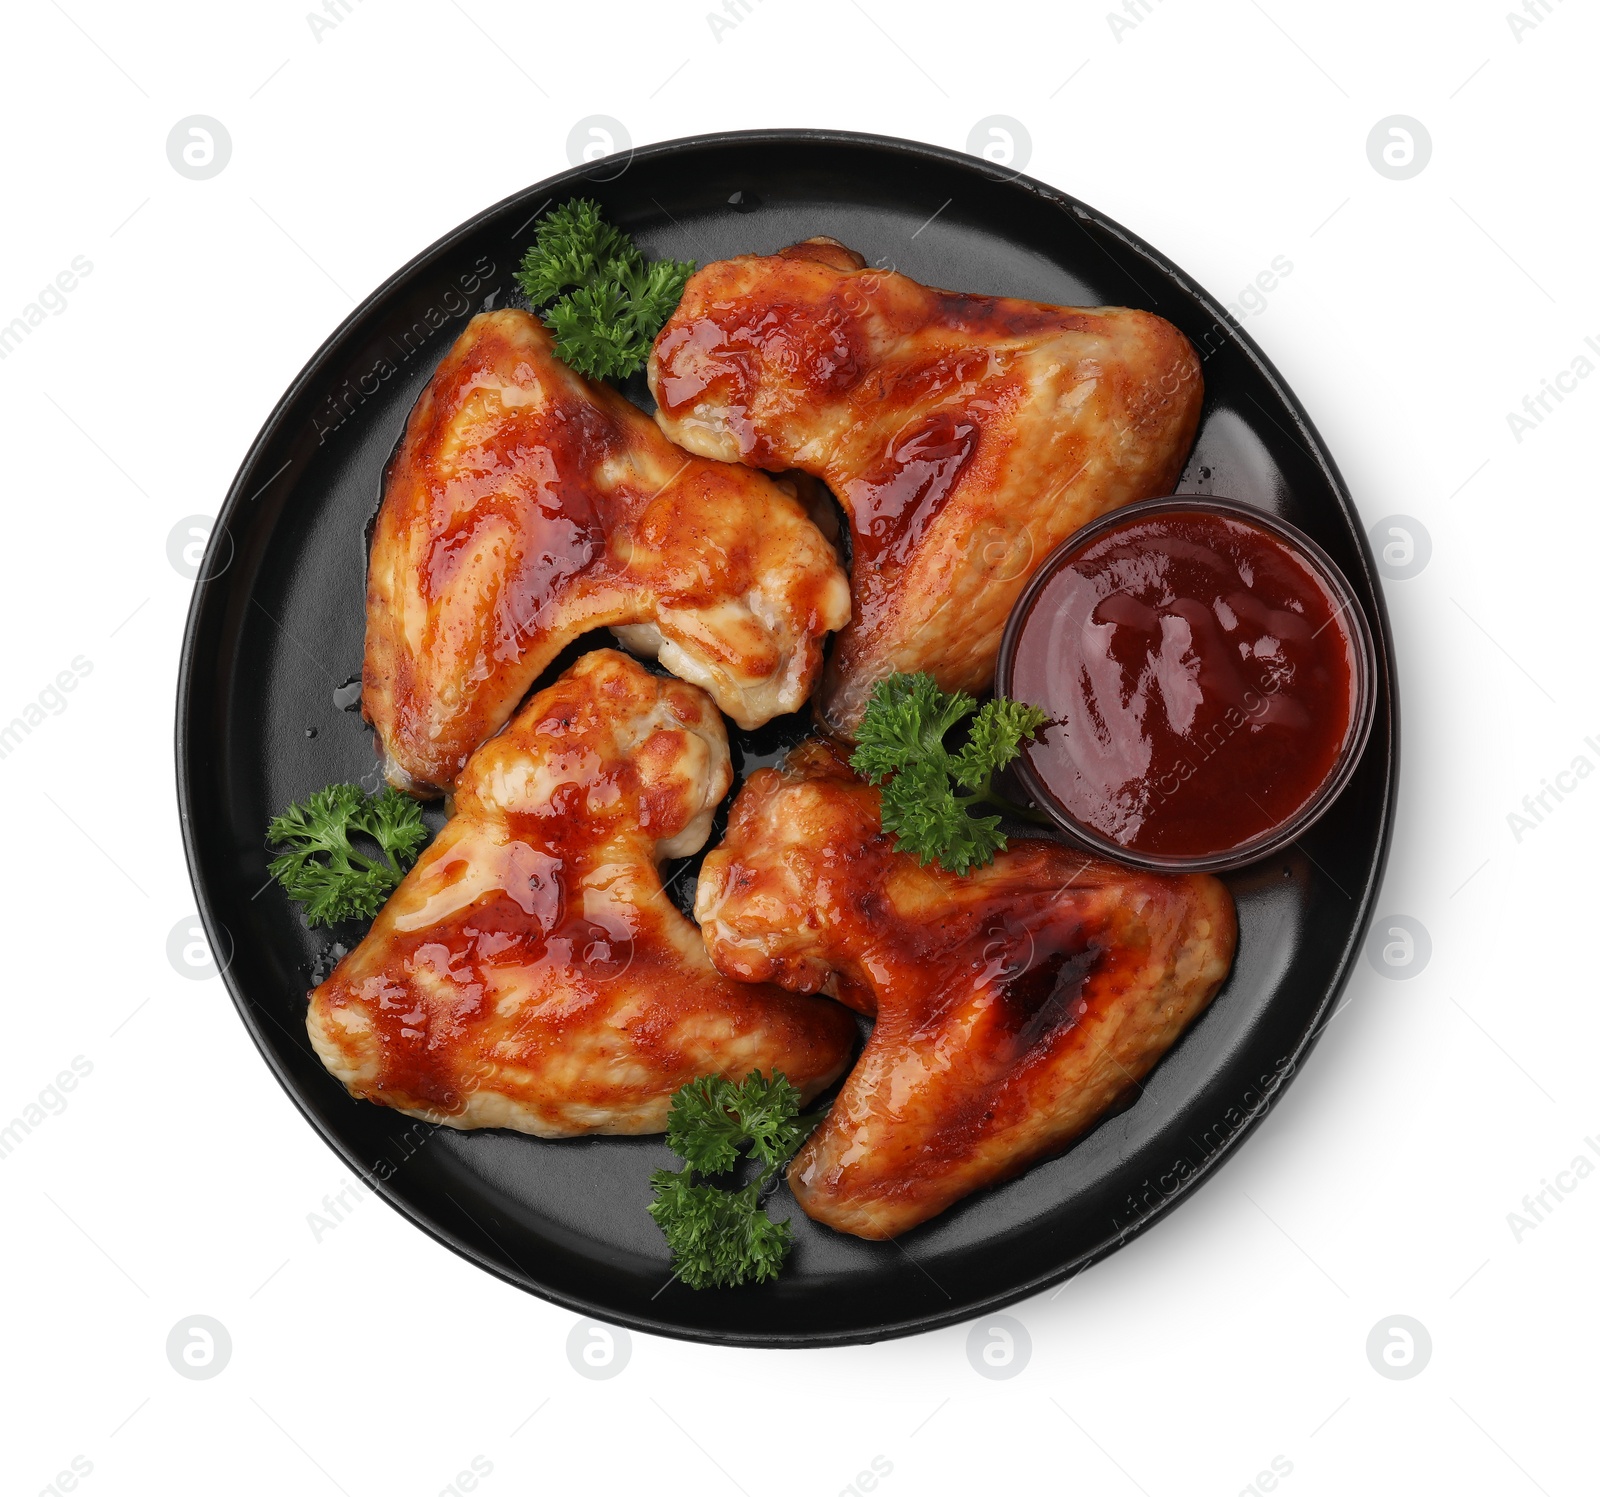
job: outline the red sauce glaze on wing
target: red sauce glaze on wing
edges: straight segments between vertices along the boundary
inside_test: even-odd
[[[794,751],[781,769],[752,774],[734,805],[725,839],[703,864],[695,911],[718,969],[749,980],[772,980],[795,991],[828,991],[877,1019],[872,1035],[832,1110],[791,1166],[790,1183],[807,1214],[840,1230],[871,1238],[895,1236],[977,1188],[1009,1177],[1067,1144],[1127,1096],[1218,988],[1232,957],[1237,925],[1226,889],[1214,879],[1140,873],[1040,838],[1017,838],[989,864],[960,876],[919,864],[882,831],[879,792],[854,775],[835,746],[814,739]]]
[[[537,1024],[529,1024],[518,1039],[518,1064],[532,1067],[561,1050],[568,1032],[589,1028],[604,986],[627,972],[631,983],[682,986],[683,975],[654,951],[635,951],[635,929],[623,918],[597,922],[563,906],[550,924],[505,891],[488,897],[442,925],[390,942],[385,971],[353,984],[341,1000],[364,1007],[381,1045],[382,1063],[374,1089],[449,1113],[458,1110],[477,1067],[488,1075],[495,1068],[483,1057],[480,1034],[491,1013],[496,969],[520,972],[541,969],[563,976],[561,1000],[541,1005]],[[659,1051],[667,1026],[648,1009],[627,1027],[627,1038],[643,1055]],[[432,1000],[424,1008],[418,1001],[416,984],[426,981]],[[565,870],[557,864],[552,875],[558,881]]]
[[[895,434],[876,468],[870,469],[848,485],[860,540],[870,561],[903,566],[946,500],[975,449],[980,429],[976,419],[941,409],[930,414],[908,432]]]
[[[829,730],[852,734],[874,683],[893,670],[927,670],[947,689],[988,689],[1006,616],[1034,566],[1072,531],[1117,505],[1171,491],[1192,438],[1201,402],[1200,363],[1182,333],[1156,316],[1123,308],[1082,309],[940,290],[865,263],[838,244],[811,240],[774,256],[742,256],[697,271],[653,350],[649,372],[663,431],[693,451],[774,470],[796,467],[824,481],[838,498],[851,525],[853,615],[835,643],[816,707]]]
[[[706,685],[729,715],[748,728],[801,706],[821,668],[821,638],[848,618],[848,594],[836,555],[791,495],[761,473],[688,455],[615,389],[580,377],[556,357],[549,331],[530,313],[508,309],[474,317],[419,396],[388,472],[369,557],[367,643],[363,673],[362,709],[382,737],[392,781],[407,789],[448,788],[473,749],[501,727],[539,674],[567,642],[596,627],[647,626],[633,644],[648,649],[653,630],[676,670]]]
[[[423,564],[424,594],[430,601],[442,596],[456,578],[459,562],[500,519],[511,516],[518,565],[499,603],[495,659],[515,658],[528,628],[539,626],[559,584],[584,572],[605,556],[606,532],[618,518],[590,476],[604,463],[622,455],[627,439],[612,414],[599,406],[572,402],[487,423],[480,439],[456,458],[449,479],[433,484],[428,498],[432,540]],[[434,406],[436,426],[446,422],[492,369],[497,346],[487,341],[459,366],[454,389]],[[433,450],[443,437],[436,431],[413,444],[421,451]]]
[[[694,686],[651,674],[619,652],[588,653],[471,758],[456,786],[456,812],[377,917],[370,932],[312,995],[307,1027],[322,1060],[359,1096],[463,1126],[509,1126],[547,1135],[659,1131],[672,1093],[698,1075],[782,1071],[808,1095],[839,1073],[854,1038],[854,1024],[835,1005],[730,981],[714,970],[696,933],[662,890],[657,860],[698,846],[731,779],[725,733],[710,698]]]
[[[935,291],[938,315],[952,330],[978,341],[1021,338],[1044,332],[1085,330],[1092,325],[1090,317],[1061,307],[1011,298]]]
[[[680,351],[714,356],[681,360],[685,372],[668,375],[661,382],[660,399],[667,410],[686,410],[713,391],[727,404],[741,447],[742,462],[777,472],[792,466],[773,440],[749,419],[749,407],[763,380],[775,377],[814,400],[844,397],[859,381],[865,364],[861,331],[838,295],[817,304],[773,302],[756,305],[733,303],[715,305],[707,317],[665,332],[657,346],[664,366]]]
[[[587,794],[566,785],[539,814],[507,816],[499,880],[503,885],[452,916],[412,933],[390,932],[385,947],[383,972],[352,984],[347,997],[366,1008],[382,1047],[379,1089],[452,1112],[460,1106],[462,1076],[471,1074],[481,1026],[490,1015],[496,971],[560,975],[563,991],[559,1003],[541,1005],[539,1022],[524,1029],[520,1059],[525,1063],[562,1044],[564,1030],[591,1023],[591,1008],[604,986],[627,970],[641,982],[679,982],[654,953],[634,951],[641,925],[636,910],[600,910],[610,918],[587,918],[582,891],[607,857],[608,818],[586,814],[586,802],[596,798],[610,804],[630,804],[638,792],[625,762]],[[423,1007],[417,993],[424,983],[432,1001]],[[648,1045],[649,1033],[636,1029],[634,1038]],[[574,909],[569,890],[579,895]]]

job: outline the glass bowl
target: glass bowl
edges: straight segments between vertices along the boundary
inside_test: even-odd
[[[1204,513],[1256,527],[1295,554],[1323,582],[1345,624],[1351,645],[1351,710],[1344,740],[1320,786],[1286,819],[1236,845],[1207,853],[1167,854],[1128,848],[1077,818],[1054,795],[1025,748],[1011,766],[1032,801],[1072,842],[1095,854],[1133,866],[1161,872],[1215,872],[1241,867],[1268,857],[1298,839],[1330,809],[1351,778],[1364,750],[1375,717],[1377,668],[1372,629],[1348,582],[1323,549],[1296,527],[1253,506],[1215,496],[1170,496],[1119,507],[1069,536],[1047,556],[1017,600],[1008,619],[997,661],[996,692],[1012,697],[1017,646],[1030,611],[1055,576],[1077,556],[1109,532],[1135,521],[1162,515]],[[1037,703],[1049,712],[1050,703]]]

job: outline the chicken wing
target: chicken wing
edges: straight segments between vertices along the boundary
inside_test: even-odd
[[[798,708],[809,696],[820,668],[822,637],[848,619],[849,587],[835,555],[795,497],[766,476],[682,453],[620,393],[578,375],[555,357],[550,336],[536,317],[516,309],[475,316],[445,358],[413,409],[387,477],[370,553],[362,708],[382,739],[392,782],[408,790],[448,789],[473,749],[501,727],[560,648],[586,630],[611,625],[625,645],[708,690],[729,716],[746,729]]]
[[[617,651],[593,651],[527,704],[506,732],[476,750],[456,784],[455,814],[382,910],[367,936],[311,995],[307,1028],[323,1064],[357,1096],[456,1128],[504,1127],[547,1137],[660,1131],[674,1091],[699,1075],[781,1071],[809,1098],[841,1073],[854,1043],[855,1022],[834,1004],[723,978],[711,967],[699,934],[664,894],[657,870],[661,859],[698,851],[732,779],[725,729],[709,697],[697,687],[655,676]]]
[[[795,750],[783,768],[754,773],[735,802],[726,838],[703,862],[695,909],[715,965],[730,976],[809,993],[825,992],[878,1019],[874,1032],[832,1109],[791,1165],[788,1181],[806,1214],[842,1232],[868,1238],[893,1238],[977,1189],[1005,1179],[1064,1147],[1131,1092],[1221,986],[1237,941],[1235,912],[1227,889],[1211,876],[1161,877],[1094,860],[1051,840],[1018,838],[987,867],[957,877],[894,850],[880,826],[878,791],[857,777],[834,747],[814,739]]]
[[[819,714],[834,732],[852,733],[876,681],[894,671],[931,671],[943,688],[980,691],[990,685],[1004,621],[1031,573],[1061,539],[1112,507],[1172,491],[1194,437],[1203,394],[1199,362],[1185,336],[1158,315],[1122,308],[1070,308],[937,290],[892,271],[868,269],[860,256],[831,240],[807,240],[773,256],[745,256],[709,264],[690,279],[682,302],[657,339],[648,368],[662,430],[690,452],[772,470],[800,468],[826,481],[846,511],[853,537],[853,620],[836,640],[819,699]]]

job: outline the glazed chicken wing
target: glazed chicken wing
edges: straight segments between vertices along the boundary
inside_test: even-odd
[[[1130,1093],[1216,992],[1229,970],[1236,940],[1236,916],[1226,888],[1211,876],[1161,877],[1099,861],[1042,838],[1015,839],[989,866],[958,877],[896,851],[880,827],[878,791],[857,777],[833,747],[815,739],[796,750],[783,768],[753,774],[735,803],[725,842],[704,860],[695,910],[717,969],[746,981],[771,981],[796,992],[826,992],[877,1018],[875,1030],[828,1116],[792,1162],[788,1180],[806,1214],[840,1231],[871,1239],[895,1237],[979,1188],[1013,1176],[1038,1159],[1058,1152]]]
[[[502,726],[559,649],[586,630],[612,625],[623,643],[709,691],[728,716],[748,729],[802,705],[820,670],[822,637],[848,619],[849,589],[834,553],[793,495],[762,474],[688,455],[665,440],[655,425],[618,392],[578,375],[557,359],[543,323],[523,310],[503,310],[474,317],[417,401],[387,476],[369,564],[363,710],[383,741],[391,782],[417,792],[450,788],[470,752]]]
[[[848,514],[853,540],[853,618],[835,644],[819,701],[819,713],[834,732],[853,732],[874,683],[892,671],[930,671],[945,690],[987,688],[1007,615],[1034,568],[1070,532],[1117,505],[1171,492],[1193,440],[1203,395],[1199,361],[1183,334],[1158,316],[1124,308],[1070,308],[936,290],[895,272],[866,268],[862,257],[830,240],[808,240],[773,256],[744,256],[707,265],[690,279],[681,304],[658,338],[648,368],[662,430],[693,453],[773,470],[800,468],[827,482]]]
[[[476,750],[456,784],[455,814],[382,910],[367,936],[311,995],[307,1029],[322,1061],[356,1096],[456,1128],[504,1127],[548,1137],[661,1130],[673,1091],[700,1075],[782,1071],[809,1098],[841,1073],[855,1041],[855,1023],[835,1004],[724,978],[712,968],[698,932],[671,903],[658,878],[658,862],[702,847],[731,776],[725,729],[709,697],[697,687],[653,675],[617,651],[593,651],[527,704],[506,732]]]

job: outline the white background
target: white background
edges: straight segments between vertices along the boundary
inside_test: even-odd
[[[879,1456],[879,1493],[1243,1494],[1278,1457],[1281,1493],[1592,1493],[1597,1181],[1580,1179],[1527,1230],[1507,1218],[1600,1136],[1591,882],[1600,780],[1586,780],[1518,841],[1506,817],[1600,735],[1593,667],[1596,379],[1584,382],[1519,442],[1506,417],[1597,338],[1593,11],[1559,0],[1519,35],[1499,2],[1129,0],[1138,24],[1114,33],[1103,1],[1034,7],[879,0],[756,0],[719,36],[702,1],[528,7],[505,0],[331,0],[338,24],[314,33],[303,0],[223,5],[14,0],[4,8],[2,324],[81,254],[94,268],[0,365],[7,533],[0,720],[10,719],[80,655],[93,669],[0,766],[6,812],[8,941],[0,1123],[24,1110],[77,1055],[93,1069],[0,1163],[0,1473],[6,1493],[44,1493],[77,1456],[83,1493],[444,1494],[478,1456],[482,1491],[840,1494]],[[1403,799],[1381,912],[1409,915],[1431,934],[1432,960],[1405,982],[1360,964],[1343,1010],[1280,1105],[1214,1181],[1164,1223],[1058,1293],[1017,1306],[1033,1355],[1019,1376],[986,1381],[968,1364],[966,1327],[873,1347],[815,1353],[729,1352],[634,1336],[630,1364],[609,1382],[580,1378],[564,1352],[574,1318],[470,1268],[369,1195],[318,1241],[307,1218],[349,1181],[261,1064],[218,981],[187,981],[167,959],[167,934],[195,908],[181,856],[170,753],[176,659],[191,586],[166,558],[174,523],[215,512],[249,441],[303,361],[367,291],[437,236],[498,198],[565,167],[572,124],[595,113],[621,119],[635,142],[760,125],[837,125],[964,147],[975,121],[1006,114],[1032,135],[1030,170],[1133,227],[1230,302],[1278,255],[1294,267],[1245,324],[1306,401],[1369,523],[1403,513],[1432,534],[1429,566],[1387,586],[1403,692]],[[171,1327],[201,1313],[228,1327],[233,1357],[213,1380],[179,1378],[163,1350]],[[188,181],[167,162],[168,130],[193,113],[223,121],[234,148],[220,175]],[[1422,120],[1434,143],[1426,170],[1396,182],[1368,163],[1368,131],[1393,113]],[[1364,1350],[1371,1328],[1399,1313],[1427,1326],[1432,1359],[1408,1381],[1379,1376]]]

